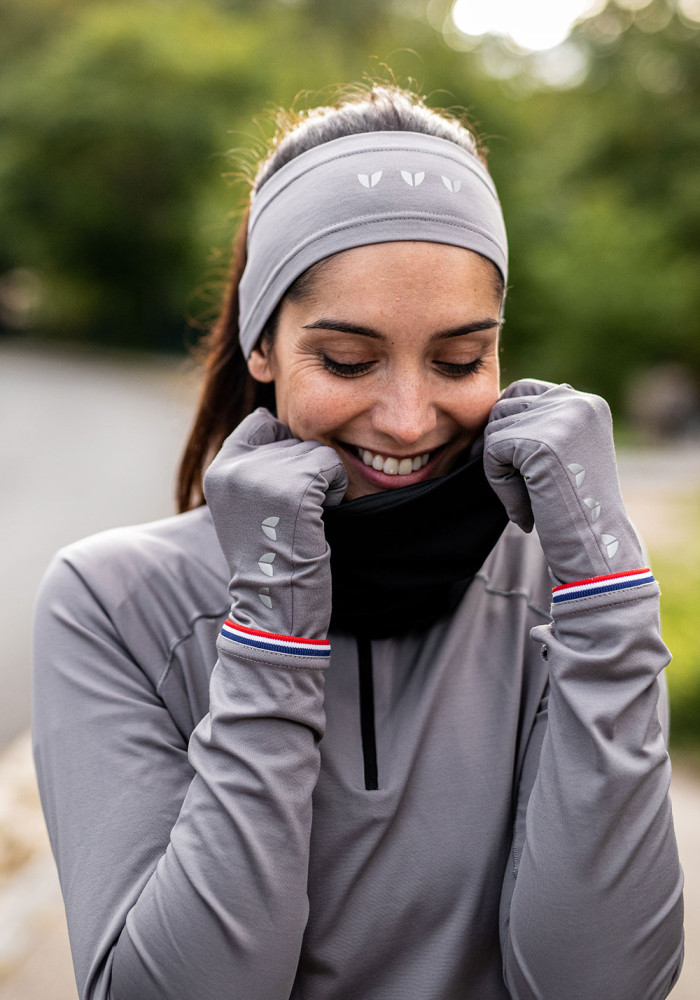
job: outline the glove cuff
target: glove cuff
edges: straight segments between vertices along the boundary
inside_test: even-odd
[[[327,639],[317,639],[294,637],[264,631],[241,625],[228,618],[224,623],[221,630],[221,636],[249,649],[254,649],[281,654],[329,659],[331,650],[330,643]]]
[[[649,567],[644,567],[618,573],[590,578],[571,583],[564,584],[554,587],[552,601],[553,605],[561,604],[595,596],[638,587],[654,582],[654,577]]]

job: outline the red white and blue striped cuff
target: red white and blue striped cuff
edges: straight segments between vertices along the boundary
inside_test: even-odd
[[[553,603],[557,604],[586,597],[619,591],[637,587],[654,582],[654,577],[649,567],[619,573],[601,576],[561,585],[553,588]]]
[[[329,640],[301,638],[276,634],[246,627],[227,618],[221,630],[221,635],[242,645],[253,648],[287,654],[318,657],[329,657],[331,649]]]

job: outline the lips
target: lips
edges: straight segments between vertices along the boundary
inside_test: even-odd
[[[388,455],[338,441],[350,462],[359,471],[363,482],[372,486],[371,492],[385,490],[416,484],[434,476],[435,461],[445,448],[442,446],[430,451],[407,456]],[[364,495],[365,490],[363,487],[359,495]]]

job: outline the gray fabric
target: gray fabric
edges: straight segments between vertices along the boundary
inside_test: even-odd
[[[677,976],[681,953],[681,878],[668,801],[669,763],[658,722],[656,677],[669,658],[659,636],[656,584],[557,610],[553,627],[548,619],[549,581],[537,538],[510,524],[456,612],[423,632],[373,643],[379,791],[364,790],[356,649],[352,636],[332,634],[332,660],[327,670],[237,648],[217,635],[228,610],[229,570],[206,507],[164,522],[102,534],[60,552],[45,581],[37,614],[34,727],[35,755],[44,808],[61,879],[81,1000],[330,1000],[590,1000],[661,1000]]]
[[[644,567],[642,547],[625,509],[618,479],[609,406],[601,397],[575,390],[571,386],[526,379],[509,385],[492,410],[485,433],[484,464],[489,482],[507,509],[510,519],[528,532],[535,524],[546,557],[556,580],[562,584]]]
[[[260,407],[243,421],[227,439],[204,476],[204,491],[231,574],[229,592],[232,599],[231,617],[239,624],[270,632],[315,639],[326,637],[331,613],[330,550],[325,537],[322,516],[323,504],[339,504],[347,486],[347,474],[338,453],[329,447],[293,438],[287,426]]]
[[[459,246],[480,253],[496,265],[507,282],[507,240],[499,199],[489,174],[476,157],[446,139],[412,132],[388,131],[354,135],[327,142],[296,157],[273,175],[254,196],[251,209],[246,266],[239,288],[240,338],[243,354],[248,357],[273,310],[293,281],[313,264],[340,251],[368,244],[396,241],[428,241]]]

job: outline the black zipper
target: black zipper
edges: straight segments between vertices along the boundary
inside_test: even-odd
[[[357,637],[359,683],[361,736],[363,755],[365,786],[366,790],[378,790],[378,776],[376,742],[372,655],[370,638],[362,637]]]

